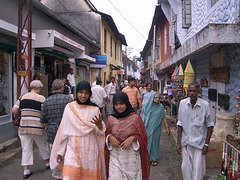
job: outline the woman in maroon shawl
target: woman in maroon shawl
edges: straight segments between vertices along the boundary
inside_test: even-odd
[[[140,116],[136,113],[134,111],[130,103],[127,95],[123,92],[117,92],[113,98],[113,104],[114,114],[109,116],[106,122],[106,167],[108,178],[108,180],[147,180],[149,176],[150,170],[149,155],[147,149],[147,136],[143,122]]]

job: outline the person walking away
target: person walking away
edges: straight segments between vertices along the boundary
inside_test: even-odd
[[[211,137],[212,131],[214,124],[213,120],[211,120],[210,115],[210,108],[208,102],[198,97],[200,90],[200,85],[194,81],[188,84],[188,98],[181,100],[180,103],[177,126],[178,124],[177,152],[182,155],[182,172],[184,180],[203,180],[205,174],[206,168],[206,164],[205,157],[208,151],[209,142]]]
[[[76,101],[70,103],[66,105],[63,115],[62,120],[59,127],[54,141],[50,159],[50,165],[51,169],[57,168],[62,168],[62,179],[79,180],[79,179],[98,180],[106,180],[105,158],[104,156],[105,138],[105,134],[106,128],[104,122],[102,122],[102,117],[98,106],[90,101],[92,93],[90,84],[86,81],[82,81],[77,84],[76,91]]]
[[[71,94],[71,88],[68,86],[65,78],[62,78],[63,84],[64,82],[64,87],[63,94],[67,94],[67,95]]]
[[[110,85],[110,81],[108,80],[107,79],[106,84],[104,87],[105,93],[107,94],[109,83]],[[108,115],[108,106],[104,106],[106,107],[104,108],[106,116]],[[107,97],[107,102],[108,100],[108,95]]]
[[[153,93],[152,93],[147,102],[143,104],[143,107],[140,115],[142,119],[146,129],[147,134],[148,146],[147,144],[149,155],[150,153],[150,162],[152,166],[157,166],[159,147],[160,143],[160,139],[162,127],[162,120],[164,123],[166,128],[166,132],[168,136],[170,133],[165,114],[164,108],[162,104],[160,102],[160,94],[155,92]]]
[[[64,109],[67,104],[73,101],[73,100],[69,95],[63,94],[64,86],[64,82],[60,79],[55,79],[52,84],[53,95],[52,95],[46,99],[44,103],[42,108],[40,122],[44,124],[47,130],[47,140],[49,147],[50,151],[51,151],[53,144],[59,125],[61,121]],[[52,176],[54,180],[61,179],[62,177],[62,173],[60,169],[56,168],[52,170]]]
[[[129,77],[128,82],[128,86],[123,89],[122,92],[125,92],[128,96],[130,102],[135,112],[137,112],[138,103],[139,103],[139,107],[140,111],[142,107],[141,97],[137,88],[135,87],[136,83],[136,79],[133,77]]]
[[[47,144],[45,132],[45,128],[44,124],[40,122],[40,119],[42,103],[45,101],[45,97],[39,94],[43,85],[40,80],[33,80],[30,84],[31,91],[22,96],[21,99],[16,102],[12,109],[13,114],[17,114],[21,110],[21,119],[18,134],[21,142],[22,152],[22,157],[21,164],[24,168],[23,177],[25,179],[31,176],[32,172],[29,170],[29,166],[33,164],[33,141],[36,143],[39,149],[39,154],[45,162],[45,168],[49,170],[49,149]]]
[[[96,83],[98,80],[101,81],[101,77],[99,76],[97,76],[96,79],[97,80],[92,83],[92,88],[96,86],[97,84]]]
[[[149,159],[149,155],[147,149],[147,136],[145,128],[141,118],[137,113],[135,113],[130,103],[127,95],[123,92],[117,92],[113,98],[113,105],[114,113],[107,118],[106,125],[106,168],[108,176],[108,180],[147,180],[149,176],[150,170]]]
[[[74,72],[73,68],[70,68],[70,72],[67,76],[67,79],[68,83],[71,88],[71,94],[74,94],[74,90],[76,83],[75,82],[75,78],[79,78],[78,77]]]
[[[102,81],[101,80],[97,80],[96,82],[96,86],[91,88],[92,92],[92,98],[93,98],[100,109],[101,113],[103,113],[103,107],[106,107],[107,105],[107,94],[106,94],[104,89],[101,85]]]
[[[142,92],[141,96],[142,102],[143,105],[145,102],[148,102],[150,96],[154,93],[156,92],[152,90],[152,84],[150,83],[146,83],[146,90]]]
[[[115,82],[115,77],[112,77],[111,79],[111,83],[109,84],[107,92],[108,100],[108,114],[113,114],[113,96],[116,94],[117,90],[117,86]]]

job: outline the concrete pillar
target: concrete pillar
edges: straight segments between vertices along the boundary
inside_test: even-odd
[[[235,114],[229,113],[224,113],[220,112],[216,114],[216,124],[214,128],[214,134],[219,137],[225,139],[226,135],[229,134],[235,133],[237,131],[235,123]]]

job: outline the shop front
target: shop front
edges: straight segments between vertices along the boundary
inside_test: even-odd
[[[87,62],[91,61],[95,62],[95,59],[85,55],[85,47],[75,41],[70,39],[64,35],[54,30],[37,30],[33,32],[35,32],[37,36],[37,41],[33,42],[33,46],[35,49],[35,70],[34,68],[36,74],[40,74],[40,80],[44,82],[45,87],[42,93],[46,97],[50,95],[52,91],[51,86],[52,82],[57,78],[66,78],[68,73],[70,72],[70,68],[73,68],[75,72],[79,77],[76,81],[77,84],[80,80],[89,79],[88,76],[89,72],[88,71],[90,63]],[[33,77],[38,77],[37,75]]]
[[[96,59],[96,62],[91,62],[90,68],[91,74],[90,72],[91,76],[91,79],[90,77],[91,81],[89,82],[94,83],[92,82],[96,81],[96,77],[101,76],[102,68],[106,68],[107,66],[106,67],[107,60],[107,56],[105,55],[91,55],[91,57]],[[102,81],[102,86],[105,86],[106,84],[106,80],[108,80],[110,79],[107,79],[106,74],[105,72],[104,75],[101,77]]]
[[[15,74],[16,70],[16,62],[17,40],[17,31],[18,27],[14,25],[0,19],[0,143],[5,141],[16,136],[17,134],[17,129],[12,123],[12,114],[11,109],[13,105],[16,101],[17,88],[15,88],[16,78]],[[27,33],[24,29],[23,36],[24,41],[26,37]],[[35,39],[36,35],[32,34],[32,38]]]

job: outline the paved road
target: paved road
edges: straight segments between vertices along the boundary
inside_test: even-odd
[[[176,154],[176,150],[174,150],[174,142],[171,137],[167,136],[164,127],[162,133],[160,144],[159,156],[160,158],[157,166],[151,167],[150,180],[162,179],[167,180],[182,180],[182,177],[180,167],[181,161],[180,157]],[[23,169],[20,164],[21,162],[21,152],[20,143],[18,142],[9,148],[4,152],[0,153],[0,180],[19,180],[23,179],[22,177]],[[34,175],[27,179],[32,180],[51,180],[51,170],[45,170],[45,164],[43,160],[42,161],[38,154],[38,149],[35,145],[34,150],[34,165],[30,167],[30,168]]]
[[[162,128],[162,132],[160,141],[159,154],[159,158],[158,165],[154,167],[152,165],[150,171],[150,176],[149,180],[182,180],[181,167],[181,158],[178,154],[177,155],[175,142],[172,135],[168,136],[166,134],[165,127],[163,124]],[[173,129],[175,125],[168,121],[168,123],[170,127],[170,129]]]

